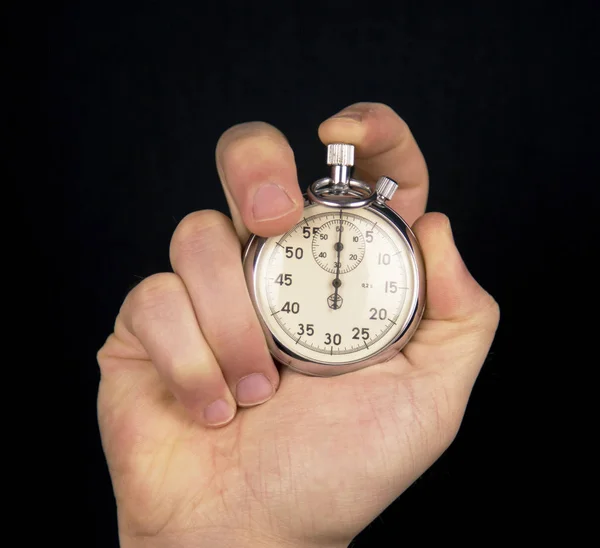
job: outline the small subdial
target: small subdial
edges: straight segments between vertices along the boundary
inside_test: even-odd
[[[361,263],[365,253],[365,242],[361,231],[356,225],[342,218],[329,221],[323,224],[313,236],[312,243],[312,253],[315,260],[322,269],[333,274],[344,274],[353,270]]]

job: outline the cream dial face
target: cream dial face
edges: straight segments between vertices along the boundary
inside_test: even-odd
[[[306,207],[303,220],[283,236],[268,239],[260,251],[255,268],[254,289],[261,316],[275,338],[293,354],[305,360],[334,365],[340,365],[365,360],[395,341],[409,322],[414,311],[418,294],[416,267],[411,249],[403,236],[388,219],[369,209],[334,209],[319,205]]]

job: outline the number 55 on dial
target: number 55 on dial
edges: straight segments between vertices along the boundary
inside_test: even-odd
[[[416,238],[401,218],[384,203],[393,192],[395,183],[387,178],[364,200],[356,200],[358,192],[352,190],[351,179],[347,178],[348,190],[332,196],[324,193],[306,199],[303,219],[284,235],[270,238],[251,237],[244,252],[244,267],[250,295],[266,335],[271,352],[278,361],[307,374],[326,376],[344,373],[387,360],[398,352],[414,332],[423,313],[425,286],[423,262]],[[321,182],[322,188],[331,187],[333,177],[313,183],[313,187]],[[337,206],[335,195],[351,198]]]

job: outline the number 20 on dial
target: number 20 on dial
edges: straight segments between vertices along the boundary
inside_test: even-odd
[[[390,359],[406,344],[416,329],[423,313],[425,290],[424,267],[417,240],[401,217],[385,204],[397,187],[391,179],[382,177],[373,191],[367,184],[350,178],[353,156],[352,145],[337,144],[328,146],[328,162],[332,168],[332,176],[315,182],[309,189],[302,220],[284,235],[269,238],[252,235],[244,251],[244,268],[250,296],[259,317],[272,355],[280,362],[305,374],[327,376],[345,373]]]

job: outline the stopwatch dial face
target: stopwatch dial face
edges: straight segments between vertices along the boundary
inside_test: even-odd
[[[304,219],[283,236],[268,239],[259,252],[255,268],[254,289],[260,314],[275,338],[293,354],[303,359],[328,364],[345,364],[365,360],[397,339],[411,319],[418,296],[416,267],[411,249],[404,237],[387,218],[369,209],[336,210],[319,205],[306,207]]]

